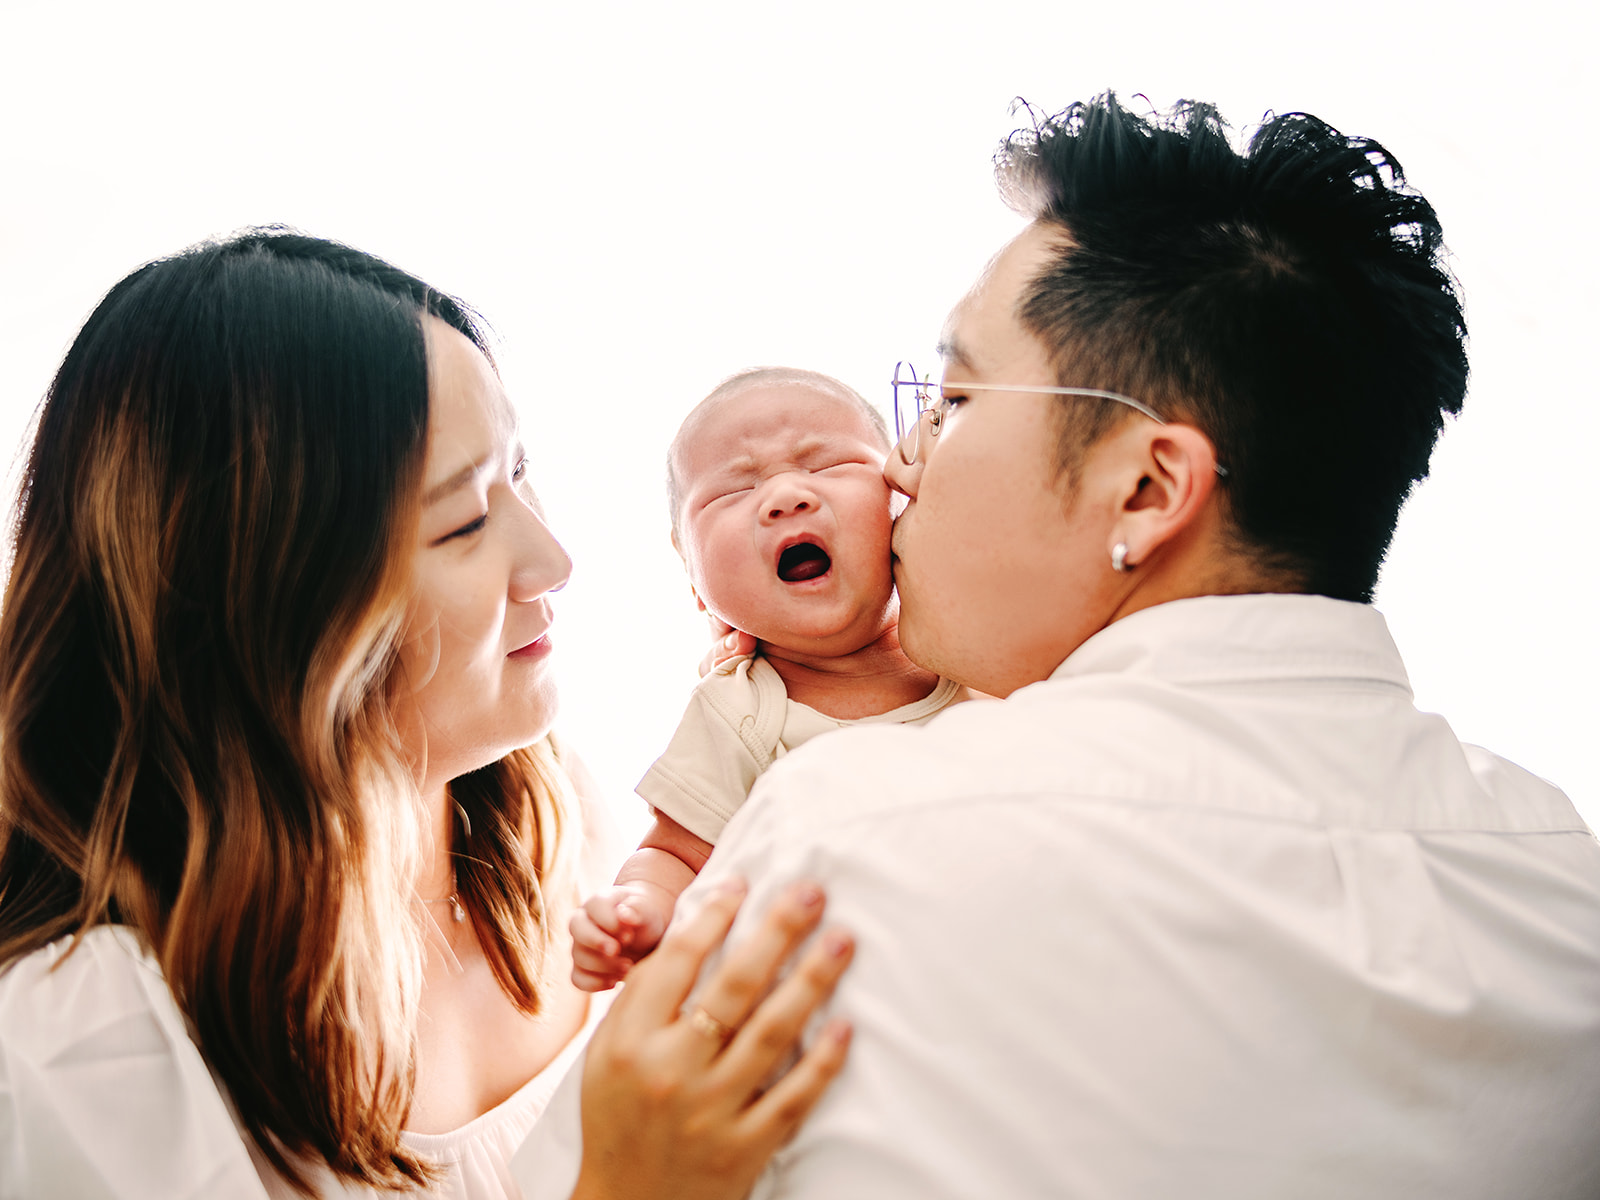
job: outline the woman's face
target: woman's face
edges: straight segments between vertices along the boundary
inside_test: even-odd
[[[434,317],[425,320],[429,362],[429,434],[413,570],[415,597],[400,658],[400,689],[413,703],[402,726],[427,796],[451,780],[547,734],[558,706],[550,659],[551,593],[566,583],[572,563],[545,525],[531,485],[513,410],[491,365],[469,339]]]

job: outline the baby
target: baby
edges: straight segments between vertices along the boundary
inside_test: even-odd
[[[855,391],[831,377],[804,370],[769,368],[740,373],[719,386],[687,416],[668,453],[668,476],[673,542],[684,562],[700,609],[756,641],[756,652],[720,664],[701,681],[665,754],[652,766],[636,790],[653,808],[654,823],[609,890],[589,899],[572,919],[575,984],[591,992],[610,988],[661,939],[679,896],[704,864],[723,827],[773,760],[820,733],[862,722],[922,723],[967,694],[960,686],[915,666],[899,649],[890,550],[892,501],[880,467],[890,445],[883,419]]]

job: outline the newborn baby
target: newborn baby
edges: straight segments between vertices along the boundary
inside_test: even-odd
[[[661,939],[678,897],[702,867],[721,832],[758,777],[778,757],[820,733],[872,721],[920,724],[967,695],[960,686],[915,666],[900,650],[890,554],[893,499],[880,470],[890,442],[882,419],[857,392],[831,377],[801,369],[766,368],[735,375],[716,389],[687,416],[668,453],[672,535],[701,609],[756,640],[756,652],[720,664],[700,683],[666,752],[650,769],[636,790],[653,807],[654,823],[609,890],[590,898],[573,917],[574,983],[590,991],[609,989]]]

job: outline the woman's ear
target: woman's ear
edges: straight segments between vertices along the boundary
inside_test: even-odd
[[[1106,552],[1125,570],[1136,566],[1193,524],[1208,502],[1219,477],[1216,451],[1209,438],[1194,426],[1176,423],[1153,426],[1135,444],[1135,456],[1129,465],[1118,519],[1113,523],[1112,540]]]
[[[432,679],[439,666],[442,643],[437,613],[425,617],[414,600],[396,658],[395,669],[400,673],[407,694],[417,692]]]

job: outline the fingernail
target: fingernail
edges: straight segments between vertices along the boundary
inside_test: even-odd
[[[743,896],[747,890],[747,884],[743,878],[736,876],[729,876],[717,882],[713,888],[713,894],[717,896]]]
[[[823,937],[823,945],[826,952],[833,957],[841,957],[848,953],[853,947],[853,936],[843,931],[836,930],[827,932]]]
[[[848,1021],[836,1018],[828,1022],[824,1032],[825,1036],[834,1042],[841,1045],[849,1042],[853,1033],[853,1028]]]
[[[737,643],[737,633],[732,633],[723,638],[723,647],[729,649],[733,649]]]
[[[821,888],[814,884],[804,884],[797,890],[797,900],[803,907],[812,908],[822,905],[824,897]]]

